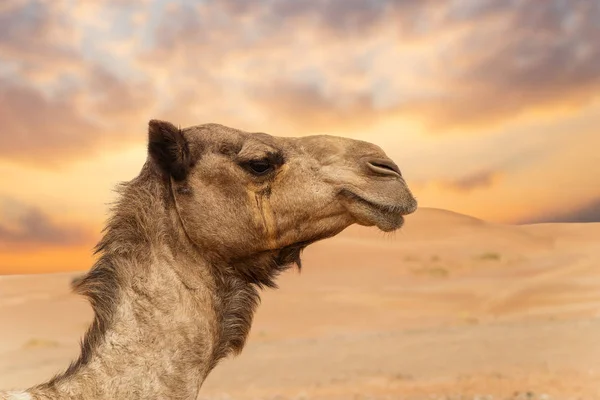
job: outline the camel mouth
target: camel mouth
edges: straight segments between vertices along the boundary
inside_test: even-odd
[[[396,206],[386,205],[375,202],[367,199],[352,192],[349,192],[349,194],[354,200],[366,205],[376,210],[377,210],[383,214],[395,214],[400,213],[401,217],[402,216],[407,214],[402,213],[400,208]]]
[[[368,226],[376,226],[381,230],[387,232],[396,230],[400,228],[404,225],[405,220],[404,216],[410,214],[416,210],[416,202],[413,197],[405,204],[384,204],[369,199],[352,191],[345,189],[341,193],[348,202],[346,206],[348,210],[354,217],[358,224]]]

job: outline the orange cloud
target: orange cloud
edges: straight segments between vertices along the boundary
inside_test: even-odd
[[[598,179],[600,169],[595,161],[597,157],[597,147],[600,143],[600,137],[597,133],[596,119],[587,117],[584,124],[569,121],[544,130],[545,124],[530,128],[539,133],[539,152],[533,152],[523,159],[519,157],[508,158],[504,163],[486,160],[493,155],[493,147],[489,153],[483,151],[484,147],[480,145],[476,147],[478,156],[463,161],[456,157],[454,164],[442,159],[437,164],[438,169],[427,172],[433,177],[415,186],[415,193],[421,205],[445,208],[493,221],[513,223],[530,221],[573,220],[587,218],[595,220],[593,207],[600,194]],[[478,166],[497,165],[493,170],[500,175],[491,181],[489,186],[481,186],[469,191],[460,191],[446,183],[462,179],[459,173],[459,178],[452,178],[451,173],[462,170],[459,162]],[[505,145],[518,146],[516,142],[507,141]],[[426,162],[434,164],[434,158],[426,158]],[[560,129],[558,134],[550,128]],[[462,177],[469,177],[470,173],[465,173]],[[443,168],[449,171],[444,174]],[[407,179],[411,184],[410,175]]]
[[[374,1],[370,2],[332,1],[316,7],[312,1],[285,2],[276,0],[258,3],[230,1],[195,6],[171,6],[155,34],[157,47],[154,51],[173,69],[185,74],[192,65],[207,79],[215,79],[214,68],[219,71],[219,79],[227,85],[232,66],[247,72],[243,80],[230,82],[239,95],[235,100],[245,107],[257,107],[263,121],[283,127],[302,127],[304,131],[345,131],[370,127],[375,121],[399,115],[418,117],[433,133],[444,133],[461,128],[482,128],[534,111],[558,106],[589,103],[595,98],[599,84],[600,50],[595,39],[600,33],[595,22],[600,15],[600,6],[586,1],[576,1],[562,8],[554,1],[543,3],[503,3]],[[218,23],[206,18],[209,14],[222,16]],[[361,82],[350,90],[351,82]],[[170,24],[174,18],[182,24]],[[226,98],[219,90],[215,95]]]
[[[131,136],[139,121],[151,118],[155,97],[147,81],[140,77],[127,79],[121,67],[115,69],[115,63],[105,59],[98,46],[95,58],[85,53],[95,51],[86,38],[96,27],[82,24],[63,1],[47,2],[8,0],[0,10],[0,123],[3,127],[4,134],[0,136],[0,157],[30,164],[43,165],[57,165],[97,152],[109,137],[114,139],[113,144],[123,146],[139,139],[139,131]],[[118,5],[125,6],[127,2],[111,0],[102,6]]]
[[[78,113],[73,95],[65,94],[60,99],[52,100],[47,98],[34,88],[16,85],[6,80],[0,80],[0,123],[4,132],[0,137],[0,156],[5,158],[21,160],[27,162],[40,164],[51,160],[62,159],[65,154],[73,154],[86,148],[99,139],[99,131],[93,124]]]
[[[483,170],[468,175],[453,179],[433,181],[434,183],[445,189],[460,192],[464,192],[468,193],[474,190],[483,189],[488,189],[495,185],[503,176],[501,172],[489,170]]]
[[[299,134],[311,132],[338,131],[343,129],[353,131],[366,128],[373,124],[380,117],[386,114],[374,108],[372,104],[372,99],[367,95],[346,97],[344,101],[333,99],[320,91],[316,87],[286,82],[273,82],[272,84],[254,89],[254,101],[266,115],[265,122],[272,126],[279,132],[295,132]]]
[[[138,141],[131,133],[152,117],[167,118],[184,126],[215,121],[248,129],[290,134],[323,132],[344,133],[368,130],[381,121],[403,116],[421,121],[427,132],[441,134],[475,128],[480,136],[491,124],[508,121],[526,113],[568,105],[580,108],[594,99],[600,87],[600,57],[599,32],[600,4],[579,0],[563,4],[553,0],[540,4],[528,2],[410,1],[384,0],[363,1],[335,0],[322,3],[307,0],[251,2],[238,1],[164,3],[157,1],[104,0],[67,11],[65,2],[6,1],[0,11],[0,64],[0,107],[0,123],[8,128],[0,147],[0,156],[31,163],[61,163],[95,152],[107,138],[120,138],[119,147]]]
[[[0,267],[32,268],[64,254],[69,268],[87,268],[91,245],[76,240],[94,240],[84,227],[100,225],[113,185],[136,175],[145,158],[146,122],[151,118],[163,118],[183,126],[217,122],[251,131],[264,131],[277,135],[328,133],[349,136],[379,143],[397,161],[423,205],[446,208],[501,222],[566,218],[594,218],[594,200],[598,199],[596,149],[600,85],[600,3],[586,0],[531,2],[486,1],[330,0],[203,1],[111,0],[72,3],[61,1],[7,0],[0,2],[0,172],[4,183],[0,196],[20,199],[22,219],[0,219],[0,240],[11,248],[0,251]],[[31,251],[11,251],[18,245]]]
[[[79,245],[93,242],[96,237],[82,227],[60,225],[52,220],[50,216],[35,207],[27,206],[4,198],[1,203],[2,221],[0,225],[0,251],[15,251],[20,249],[25,250],[32,248]]]

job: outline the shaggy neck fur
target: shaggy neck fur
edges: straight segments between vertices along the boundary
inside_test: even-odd
[[[88,274],[76,284],[75,290],[89,298],[95,313],[95,320],[83,339],[81,355],[67,370],[50,381],[27,391],[35,399],[195,399],[203,381],[218,361],[229,354],[241,351],[251,326],[254,311],[259,301],[258,288],[273,285],[274,276],[293,262],[299,263],[299,254],[305,244],[258,255],[252,259],[238,260],[209,259],[187,236],[175,209],[170,184],[147,163],[140,176],[120,189],[121,197],[96,249],[99,259]]]

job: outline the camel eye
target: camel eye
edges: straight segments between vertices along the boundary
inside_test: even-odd
[[[266,160],[256,160],[252,161],[249,161],[246,165],[247,169],[252,173],[255,175],[259,176],[264,175],[272,171],[273,169],[273,165]]]

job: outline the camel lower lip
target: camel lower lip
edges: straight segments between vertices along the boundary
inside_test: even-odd
[[[400,213],[392,206],[382,205],[368,200],[363,197],[356,194],[345,189],[344,194],[351,198],[376,210],[384,214],[396,215]]]
[[[384,205],[369,200],[348,190],[345,190],[341,193],[351,202],[346,206],[359,225],[370,226],[374,225],[384,232],[388,232],[396,230],[403,226],[404,222],[402,207],[391,205]]]

